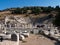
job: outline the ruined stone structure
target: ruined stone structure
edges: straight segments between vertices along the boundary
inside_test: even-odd
[[[31,21],[29,18],[20,17],[12,16],[8,16],[5,18],[5,22],[7,25],[7,27],[12,28],[13,27],[18,28],[16,27],[23,28],[32,28],[33,24],[32,26]]]

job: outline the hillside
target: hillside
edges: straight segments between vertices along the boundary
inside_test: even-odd
[[[57,10],[56,12],[56,9],[52,7],[24,7],[22,8],[10,8],[3,10],[0,11],[0,20],[4,20],[5,16],[15,16],[26,17],[30,17],[30,18],[32,21],[32,23],[39,23],[43,21],[47,20],[49,15],[55,16],[58,12]]]

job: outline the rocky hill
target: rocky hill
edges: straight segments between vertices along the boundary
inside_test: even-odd
[[[59,12],[57,11],[56,10],[56,9],[52,7],[24,7],[22,8],[10,8],[3,10],[0,11],[0,20],[4,20],[5,16],[16,16],[25,17],[29,17],[32,21],[32,23],[39,23],[44,21],[50,19],[49,15],[52,15],[53,17]]]

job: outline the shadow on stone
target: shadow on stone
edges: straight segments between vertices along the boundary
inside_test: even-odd
[[[22,41],[22,43],[26,43],[28,41]]]
[[[56,41],[58,42],[55,42],[55,45],[60,45],[60,42]]]
[[[12,42],[13,41],[17,41],[17,35],[16,34],[12,34],[11,37]]]

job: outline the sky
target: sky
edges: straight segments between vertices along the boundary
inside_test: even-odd
[[[16,7],[20,7],[33,6],[50,6],[54,7],[58,5],[60,6],[60,0],[0,0],[0,10],[2,10],[8,8]]]

